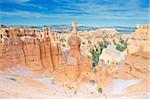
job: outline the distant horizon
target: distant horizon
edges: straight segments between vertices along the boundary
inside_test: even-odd
[[[79,23],[79,25],[88,26],[100,27],[105,26],[103,27],[110,26],[117,26],[134,27],[138,24],[149,24],[149,0],[125,0],[127,1],[121,0],[1,0],[0,3],[0,22],[1,24],[10,25],[10,24],[15,25],[28,25],[33,26],[42,25],[69,24],[73,21],[75,21]]]
[[[97,27],[114,27],[118,26],[123,27],[136,27],[136,25],[141,24],[142,25],[146,24],[150,24],[150,22],[148,21],[144,23],[138,23],[134,25],[126,25],[122,24],[122,25],[117,24],[113,25],[108,25],[100,24],[102,25],[88,24],[82,24],[78,22],[77,21],[78,25],[79,26],[84,26]],[[69,25],[72,23],[70,22],[74,22],[74,21],[68,22],[70,23],[58,23],[44,24],[28,24],[22,23],[24,24],[19,23],[21,24],[6,23],[2,23],[0,19],[0,25],[10,25],[8,26],[13,25],[15,26],[16,25],[20,26],[18,25],[23,26],[43,26],[47,25],[45,26],[56,25]]]
[[[0,25],[11,26],[35,26],[39,27],[50,26],[55,26],[55,25],[59,26],[64,25],[71,26],[71,22],[70,24],[46,24],[40,25],[42,24],[38,25],[34,25],[22,24],[4,24],[0,23]],[[126,26],[118,25],[114,26],[116,25],[112,26],[99,26],[89,25],[79,24],[76,26],[81,26],[94,27],[128,27],[135,28],[137,24],[134,26]],[[143,25],[142,23],[141,25]]]

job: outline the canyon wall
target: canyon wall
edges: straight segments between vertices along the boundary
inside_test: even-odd
[[[51,51],[51,40],[49,35],[49,31],[44,30],[43,32],[38,31],[40,30],[28,29],[15,29],[11,28],[11,29],[4,28],[0,28],[0,59],[5,59],[6,62],[4,63],[9,63],[7,62],[14,64],[11,66],[24,65],[25,65],[34,70],[39,70],[45,68],[46,68],[50,71],[54,70],[53,69],[53,65]],[[6,68],[2,66],[1,66],[0,68]]]
[[[150,50],[150,42],[149,44],[150,40],[150,25],[137,25],[136,27],[136,31],[132,34],[132,38],[130,39],[129,40],[128,51],[130,54],[135,53],[140,50],[144,50],[142,51],[149,52]]]

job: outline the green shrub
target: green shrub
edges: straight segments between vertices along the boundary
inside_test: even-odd
[[[100,42],[99,45],[99,50],[95,50],[97,51],[93,50],[91,51],[93,63],[93,67],[94,67],[98,64],[100,55],[101,55],[104,48],[108,48],[107,47],[109,43],[105,40],[102,41],[104,42]]]
[[[98,92],[101,93],[103,93],[103,89],[102,88],[98,88]]]
[[[91,54],[92,53],[93,66],[94,67],[98,64],[99,60],[100,53],[101,52],[97,51],[92,50]]]
[[[127,40],[124,40],[120,38],[120,40],[118,44],[116,45],[116,49],[121,52],[125,51],[125,50],[127,47],[128,43],[126,42],[129,40],[125,39]]]

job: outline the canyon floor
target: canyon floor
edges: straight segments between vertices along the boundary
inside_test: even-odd
[[[4,58],[3,62],[6,67],[7,68],[2,68],[0,72],[0,96],[4,99],[67,99],[73,98],[82,99],[147,99],[150,95],[149,87],[148,84],[149,80],[148,75],[143,72],[142,71],[146,68],[142,68],[144,69],[140,71],[135,71],[128,73],[129,74],[119,71],[121,72],[116,75],[118,77],[117,79],[113,79],[112,83],[106,88],[103,91],[103,93],[99,93],[97,90],[96,84],[88,83],[80,83],[77,88],[77,85],[76,87],[72,87],[59,83],[55,83],[51,75],[48,71],[40,70],[42,71],[32,71],[31,69],[24,65],[14,66],[9,67],[9,65],[14,65],[7,61],[7,63],[5,59]],[[129,64],[133,66],[134,64],[139,66],[145,63],[146,65],[150,63],[144,58],[140,56],[139,57],[135,55],[129,55],[126,60],[129,63],[126,65],[130,65]],[[130,59],[130,58],[134,59],[134,61]],[[74,82],[72,82],[73,86]],[[2,59],[1,62],[2,64]],[[138,75],[135,74],[137,73]]]

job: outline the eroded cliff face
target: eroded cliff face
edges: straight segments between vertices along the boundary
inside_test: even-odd
[[[150,40],[150,25],[146,24],[147,25],[137,25],[135,32],[132,34],[132,38],[130,38],[128,42],[127,55],[125,61],[124,68],[120,71],[119,71],[121,75],[121,72],[123,73],[122,75],[127,75],[125,76],[121,76],[126,78],[128,79],[135,78],[140,79],[144,79],[148,77],[148,74],[150,71],[148,67],[150,64],[150,60],[149,62],[150,56],[150,42],[149,44]]]
[[[128,49],[128,53],[124,62],[125,63],[123,68],[119,71],[115,73],[116,77],[124,79],[140,79],[140,82],[137,84],[129,87],[128,90],[128,91],[132,93],[133,92],[149,92],[150,89],[148,85],[149,80],[150,80],[149,76],[150,68],[149,70],[150,60],[149,62],[150,58],[150,37],[149,39],[150,31],[150,25],[138,25],[136,30],[134,34],[133,32],[132,38],[128,41],[129,45],[127,51]]]
[[[129,39],[129,42],[128,51],[130,54],[135,53],[142,48],[143,51],[148,52],[150,51],[150,42],[149,44],[150,38],[150,25],[137,25],[136,30],[133,34],[131,39]]]
[[[50,71],[54,70],[53,69],[52,57],[51,52],[51,40],[49,36],[48,37],[48,33],[44,32],[43,34],[38,34],[40,35],[39,39],[38,36],[36,34],[37,31],[35,30],[23,30],[25,31],[14,29],[8,29],[1,28],[1,32],[0,33],[1,37],[0,41],[0,59],[5,59],[5,62],[2,63],[4,63],[15,64],[11,66],[13,66],[22,65],[20,64],[25,65],[32,69],[33,70],[40,70],[46,68]],[[7,68],[7,66],[3,66],[3,64],[0,68]]]

